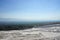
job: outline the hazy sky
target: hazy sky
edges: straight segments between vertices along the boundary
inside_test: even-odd
[[[60,0],[0,0],[0,18],[14,18],[12,19],[16,18],[14,19],[25,20],[29,21],[34,20],[38,20],[36,21],[41,20],[60,20]]]

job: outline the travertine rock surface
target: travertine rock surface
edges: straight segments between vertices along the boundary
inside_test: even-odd
[[[0,31],[0,40],[60,40],[60,26],[57,25],[55,28],[55,26],[44,28],[40,28],[42,27],[28,29],[22,30],[18,30],[6,31]]]

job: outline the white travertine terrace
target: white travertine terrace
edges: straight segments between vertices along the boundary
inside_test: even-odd
[[[0,40],[60,40],[60,26],[56,25],[58,26],[54,26],[45,28],[40,28],[42,27],[28,29],[23,30],[19,30],[7,31],[0,31]],[[58,30],[59,30],[59,31],[58,32]]]

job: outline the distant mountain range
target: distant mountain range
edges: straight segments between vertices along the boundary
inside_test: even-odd
[[[35,21],[37,20],[32,21],[28,21],[20,19],[10,18],[0,18],[0,22],[60,22],[60,20],[45,20]]]
[[[0,21],[19,21],[17,19],[9,18],[0,18]]]

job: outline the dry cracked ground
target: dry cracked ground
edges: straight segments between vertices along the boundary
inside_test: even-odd
[[[7,31],[0,31],[0,40],[60,40],[60,26],[56,25],[58,26],[54,25],[56,26],[48,27],[46,26],[43,28],[44,27],[40,28],[42,27],[28,29],[23,30],[19,30]],[[60,24],[59,23],[59,25],[60,25]]]

